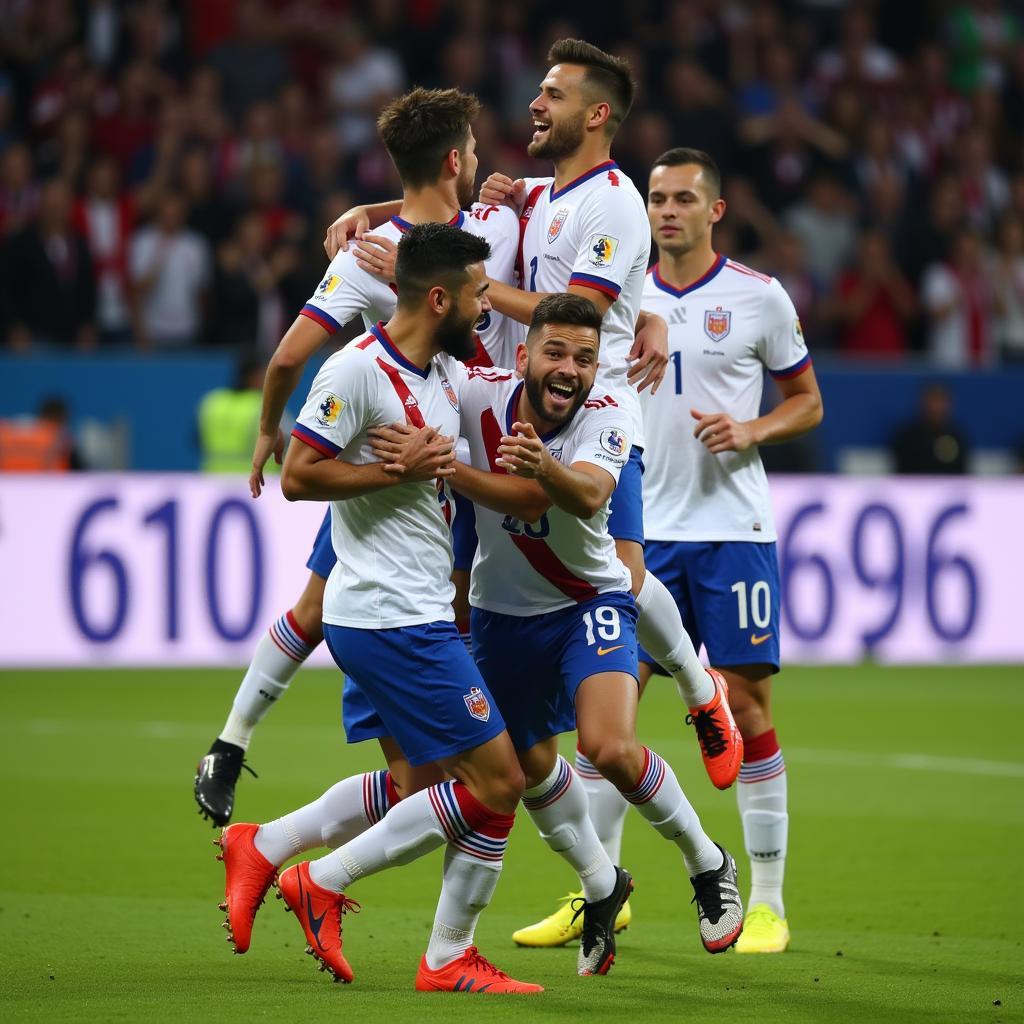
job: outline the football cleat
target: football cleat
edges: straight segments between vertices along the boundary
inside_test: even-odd
[[[236,953],[243,954],[249,949],[254,918],[277,874],[277,868],[262,855],[253,843],[259,825],[239,822],[224,829],[220,838],[213,843],[222,850],[217,859],[225,864],[225,900],[218,907],[227,913],[224,924]]]
[[[415,989],[420,992],[437,991],[489,994],[535,994],[545,991],[540,985],[518,981],[499,969],[478,952],[477,947],[471,946],[458,959],[436,970],[429,968],[425,955],[421,960],[416,976]]]
[[[736,942],[743,929],[743,910],[738,888],[735,861],[727,851],[716,844],[723,855],[723,863],[720,868],[703,872],[690,879],[695,893],[692,902],[697,904],[701,940],[708,953],[718,953],[727,949]]]
[[[744,921],[743,931],[735,947],[737,953],[782,953],[788,948],[790,937],[787,921],[779,916],[766,903],[756,903],[749,910]]]
[[[743,741],[729,706],[727,684],[721,674],[712,669],[706,669],[715,684],[715,695],[707,704],[689,708],[686,724],[692,724],[696,731],[706,771],[715,787],[723,790],[728,788],[736,781],[743,759]]]
[[[512,934],[513,941],[520,946],[539,948],[559,947],[579,938],[583,931],[583,921],[577,917],[572,901],[582,899],[582,892],[574,892],[560,898],[560,907],[552,914],[538,922],[518,930]],[[630,925],[632,916],[628,897],[616,916],[614,927],[615,934],[623,931]]]
[[[229,822],[233,811],[235,791],[240,772],[243,767],[257,778],[256,774],[244,760],[244,750],[239,746],[216,739],[198,765],[194,781],[194,796],[199,808],[199,813],[213,823],[214,827],[223,827]]]
[[[319,962],[321,971],[330,971],[335,981],[347,983],[353,980],[354,974],[342,951],[342,916],[349,911],[359,913],[360,904],[341,893],[326,889],[313,882],[309,874],[309,862],[302,862],[285,870],[278,878],[278,897],[285,901],[287,910],[294,913],[304,931],[307,943],[306,952]]]
[[[620,867],[616,867],[616,880],[612,892],[602,900],[589,902],[579,897],[571,902],[576,907],[573,921],[582,914],[583,926],[577,964],[577,972],[579,976],[606,975],[614,963],[616,950],[615,936],[615,925],[619,912],[633,890],[633,881],[631,875]]]

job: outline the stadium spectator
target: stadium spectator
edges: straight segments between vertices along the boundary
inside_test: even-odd
[[[202,471],[209,473],[235,473],[247,475],[251,468],[251,455],[259,429],[265,362],[254,356],[247,356],[239,362],[232,387],[216,388],[203,396],[198,409],[198,431]],[[270,472],[279,472],[279,467],[271,460]]]
[[[74,229],[72,218],[72,197],[68,186],[61,180],[51,180],[42,187],[37,215],[30,225],[10,239],[3,248],[2,286],[5,293],[7,343],[14,349],[23,350],[38,346],[74,346],[85,349],[95,345],[95,317],[96,293],[92,262],[86,242]]]
[[[996,344],[1006,362],[1024,363],[1024,222],[1020,218],[1010,217],[1001,222],[997,235],[998,247],[993,256],[990,271],[995,309],[994,331]]]
[[[48,397],[42,401],[35,416],[0,419],[0,472],[57,472],[84,468],[75,448],[74,438],[68,428],[68,408],[64,400],[58,397]]]
[[[4,151],[0,165],[0,237],[16,233],[27,225],[37,210],[39,199],[39,187],[33,176],[33,162],[31,149],[26,143],[17,142],[12,144]]]
[[[903,474],[962,474],[967,471],[968,443],[961,429],[951,417],[952,397],[946,386],[936,383],[928,386],[921,393],[918,415],[894,431],[890,446],[896,472]]]
[[[857,230],[852,198],[834,175],[822,173],[810,183],[806,198],[792,207],[783,218],[788,229],[799,237],[804,246],[809,264],[827,287],[831,287],[836,277],[852,256],[856,240]]]
[[[141,346],[173,349],[197,343],[202,337],[205,299],[211,276],[211,263],[208,242],[186,226],[186,207],[177,193],[166,193],[159,202],[155,220],[135,233],[130,246],[129,268],[139,301],[139,320],[138,341]]]

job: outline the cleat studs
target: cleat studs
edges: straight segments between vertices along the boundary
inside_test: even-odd
[[[218,904],[218,909],[226,912],[228,908],[227,902],[226,900]]]
[[[226,920],[221,923],[221,927],[226,930],[230,930],[230,923]]]
[[[311,945],[307,944],[304,951],[306,954],[311,956],[314,955],[314,951]]]

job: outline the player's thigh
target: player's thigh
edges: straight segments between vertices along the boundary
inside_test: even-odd
[[[742,542],[701,542],[688,545],[687,570],[696,621],[710,664],[716,666],[768,665],[771,673],[779,670],[779,576],[774,544],[761,544]]]

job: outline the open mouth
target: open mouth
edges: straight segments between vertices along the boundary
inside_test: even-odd
[[[533,122],[534,131],[533,138],[536,141],[544,137],[550,129],[550,123],[545,123],[535,119]]]
[[[574,398],[576,393],[576,389],[573,385],[561,382],[549,382],[546,389],[549,396],[554,400],[555,404],[561,407],[570,404]]]

